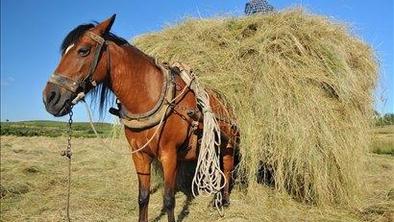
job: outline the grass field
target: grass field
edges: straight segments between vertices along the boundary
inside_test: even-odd
[[[1,122],[1,135],[28,136],[43,136],[52,137],[65,136],[67,123],[63,122],[51,121],[22,121],[18,122]],[[73,123],[73,136],[76,137],[89,137],[87,138],[95,137],[95,135],[89,124],[84,122]],[[100,135],[105,137],[110,135],[112,129],[112,125],[107,123],[95,123],[96,130]]]
[[[382,154],[388,154],[394,156],[394,125],[389,125],[385,126],[377,127],[373,130],[373,137],[371,150],[373,153]]]
[[[366,164],[365,177],[365,192],[360,196],[358,205],[350,207],[337,207],[333,206],[319,207],[301,203],[294,200],[286,194],[274,192],[270,187],[259,185],[253,188],[259,191],[257,196],[248,194],[237,188],[232,193],[230,207],[226,209],[224,217],[220,217],[210,203],[211,198],[207,197],[188,198],[181,192],[177,192],[176,218],[180,221],[394,221],[394,167],[393,144],[394,126],[389,126],[374,130],[374,142]],[[27,137],[7,136],[1,135],[1,221],[63,221],[65,213],[67,160],[58,154],[65,148],[66,140],[65,136],[55,137]],[[138,186],[133,166],[128,155],[117,154],[127,152],[128,147],[124,139],[119,139],[114,142],[112,151],[105,148],[94,138],[73,138],[73,142],[71,214],[74,221],[136,221],[138,216],[137,192]],[[152,186],[158,189],[153,189],[149,209],[149,215],[150,221],[166,221],[166,216],[161,213],[162,203],[162,188],[155,181]],[[106,143],[110,144],[110,139],[105,139]]]

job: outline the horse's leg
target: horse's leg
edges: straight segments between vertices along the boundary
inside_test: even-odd
[[[167,152],[166,154],[160,157],[160,160],[162,164],[164,177],[164,188],[163,205],[167,213],[169,222],[175,222],[174,210],[175,206],[175,187],[176,183],[177,161],[177,154],[174,148],[174,151]]]
[[[232,182],[232,171],[234,167],[234,148],[229,146],[227,146],[223,151],[222,156],[223,154],[223,172],[225,176],[226,180],[226,183],[222,191],[223,196],[222,203],[223,206],[228,206],[230,203],[230,197],[229,199],[230,191],[230,186]]]
[[[132,155],[137,175],[138,175],[139,187],[138,203],[139,205],[139,222],[147,222],[148,220],[148,209],[150,190],[150,178],[151,166],[152,158],[146,154],[144,153],[139,152]]]

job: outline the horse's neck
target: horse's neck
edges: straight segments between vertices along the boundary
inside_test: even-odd
[[[152,63],[146,55],[136,48],[132,46],[115,46],[117,50],[111,50],[110,54],[111,62],[111,69],[110,73],[111,77],[111,89],[126,109],[132,113],[142,113],[147,111],[154,106],[159,99],[164,78],[158,67]]]

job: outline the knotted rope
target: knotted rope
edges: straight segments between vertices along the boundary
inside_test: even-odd
[[[195,197],[197,194],[206,195],[215,195],[214,204],[220,215],[222,215],[223,209],[219,205],[222,201],[221,189],[223,189],[226,183],[226,178],[220,167],[220,146],[221,142],[220,137],[220,129],[215,115],[212,111],[210,105],[209,95],[197,81],[193,81],[193,89],[195,93],[198,106],[202,109],[203,115],[203,133],[195,172],[192,184],[192,192]],[[224,180],[222,184],[222,179]]]

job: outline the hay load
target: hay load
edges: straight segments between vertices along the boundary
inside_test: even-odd
[[[221,92],[234,107],[241,132],[241,169],[249,180],[249,192],[253,193],[257,175],[263,175],[265,182],[269,178],[276,190],[287,192],[302,201],[320,204],[331,203],[348,203],[353,200],[362,184],[363,160],[364,154],[369,142],[368,131],[372,114],[373,91],[377,77],[377,66],[372,49],[350,34],[345,26],[331,21],[324,17],[312,15],[298,9],[263,15],[244,17],[195,20],[190,19],[156,33],[146,34],[135,39],[134,44],[145,52],[162,60],[171,62],[180,61],[192,67],[202,83]]]

